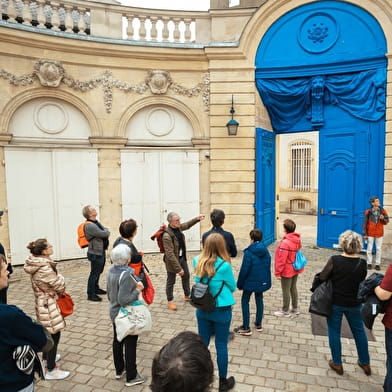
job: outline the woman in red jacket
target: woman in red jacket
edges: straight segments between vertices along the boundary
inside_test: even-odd
[[[295,261],[296,253],[301,247],[300,233],[295,233],[296,226],[295,222],[287,218],[283,223],[283,229],[285,234],[275,251],[275,277],[282,282],[281,283],[283,298],[283,302],[282,309],[274,312],[274,315],[280,317],[289,317],[299,314],[297,285],[297,278],[299,273],[303,272],[303,269],[297,271],[293,267],[293,262]],[[290,300],[292,307],[289,311]]]

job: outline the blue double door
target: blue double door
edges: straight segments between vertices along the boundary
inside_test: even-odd
[[[356,119],[336,107],[325,107],[326,122],[324,127],[319,130],[319,178],[318,199],[317,246],[330,248],[338,243],[339,234],[348,229],[361,233],[364,210],[368,208],[370,196],[376,195],[382,199],[384,178],[384,160],[385,136],[384,121],[374,122],[369,122]],[[275,134],[261,129],[256,129],[256,224],[263,229],[265,244],[272,243],[276,237],[276,216],[275,171],[280,169],[275,167]]]

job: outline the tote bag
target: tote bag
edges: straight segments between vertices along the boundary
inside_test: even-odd
[[[324,281],[320,284],[316,288],[311,296],[309,310],[310,314],[311,313],[317,314],[325,317],[329,317],[331,315],[332,309],[333,289],[332,282],[329,278],[328,280]]]

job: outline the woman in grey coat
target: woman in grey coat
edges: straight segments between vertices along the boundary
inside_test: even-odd
[[[112,250],[110,255],[113,266],[109,269],[107,277],[107,293],[109,301],[109,314],[113,324],[113,341],[112,345],[114,362],[116,372],[115,379],[121,379],[125,372],[126,378],[125,386],[131,386],[144,383],[146,379],[138,373],[136,362],[136,352],[138,337],[137,335],[128,335],[122,341],[118,341],[116,331],[114,320],[119,311],[120,307],[124,307],[137,300],[144,287],[137,277],[133,276],[133,269],[128,266],[131,255],[130,247],[125,244],[119,244]]]

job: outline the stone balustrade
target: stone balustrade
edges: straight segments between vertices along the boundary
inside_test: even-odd
[[[11,0],[1,0],[2,19],[0,25],[13,27],[28,26],[35,29],[46,29],[54,32],[81,35],[88,35],[92,37],[155,43],[193,44],[208,43],[210,39],[210,17],[209,12],[160,10],[147,9],[90,1],[82,1]]]

